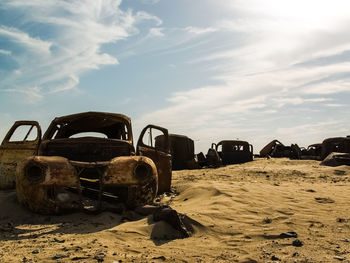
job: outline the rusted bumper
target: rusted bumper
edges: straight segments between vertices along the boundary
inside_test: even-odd
[[[16,174],[16,184],[18,200],[24,205],[36,212],[47,214],[61,213],[68,211],[83,209],[84,205],[84,201],[87,197],[96,199],[97,208],[100,209],[103,201],[106,196],[113,197],[115,201],[122,202],[131,207],[152,203],[157,193],[158,176],[156,166],[150,158],[139,156],[133,156],[117,157],[107,162],[81,162],[71,161],[63,157],[53,156],[34,156],[25,160],[18,168]]]

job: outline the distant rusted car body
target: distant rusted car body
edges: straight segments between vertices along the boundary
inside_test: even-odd
[[[188,137],[183,135],[173,134],[169,134],[170,150],[172,158],[172,170],[178,170],[189,169],[200,168],[197,161],[195,160],[194,145],[194,141]],[[159,147],[164,147],[165,141],[166,141],[164,135],[160,135],[155,138],[155,145]]]
[[[260,150],[260,157],[271,157],[278,158],[285,157],[293,159],[300,159],[301,157],[301,151],[298,145],[296,144],[291,144],[291,146],[285,146],[284,144],[277,140],[273,140]]]
[[[322,143],[322,151],[321,156],[322,160],[326,158],[329,154],[333,152],[344,153],[350,153],[350,136],[346,136],[348,137],[338,137],[325,139]]]
[[[96,200],[96,209],[101,208],[102,200],[112,200],[118,202],[122,202],[131,207],[147,204],[152,202],[157,193],[161,193],[170,190],[171,180],[171,157],[169,153],[169,143],[161,149],[145,144],[144,140],[147,130],[156,129],[162,132],[164,136],[168,139],[168,131],[161,127],[149,125],[142,131],[135,151],[132,134],[131,121],[127,116],[121,114],[94,112],[86,112],[55,118],[51,123],[41,140],[36,140],[36,151],[34,155],[27,158],[23,161],[18,159],[16,185],[17,195],[20,202],[36,212],[48,214],[63,212],[67,210],[81,209],[84,205],[84,198],[88,197]],[[34,146],[34,140],[29,144]],[[39,130],[41,126],[36,126]]]
[[[321,143],[317,143],[315,144],[309,145],[306,149],[304,148],[301,149],[301,159],[308,160],[321,160],[322,146],[322,144]]]
[[[245,163],[246,162],[253,161],[253,146],[247,142],[246,141],[234,140],[223,140],[216,144],[212,144],[212,148],[216,150],[220,157],[224,165],[231,164]]]

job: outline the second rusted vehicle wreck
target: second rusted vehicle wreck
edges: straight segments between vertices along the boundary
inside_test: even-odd
[[[277,140],[273,140],[265,146],[260,150],[260,157],[268,157],[279,158],[286,157],[292,159],[301,159],[301,150],[297,144],[291,144],[291,146],[285,146],[284,144]]]
[[[172,158],[172,170],[196,169],[199,169],[200,167],[195,157],[194,145],[194,141],[190,138],[184,135],[174,134],[169,134],[169,139],[170,151]],[[160,135],[155,138],[155,145],[159,147],[164,147],[165,143],[167,143],[164,135]]]
[[[253,161],[253,146],[247,142],[246,141],[236,140],[223,140],[216,144],[214,142],[212,145],[212,149],[215,149],[220,157],[222,161],[223,165],[234,164],[244,163],[246,162]]]
[[[135,150],[133,140],[131,121],[127,116],[120,114],[96,112],[86,112],[60,117],[54,119],[41,139],[39,135],[35,141],[36,145],[34,155],[30,156],[23,161],[18,161],[16,184],[17,195],[20,202],[35,212],[50,214],[80,209],[89,206],[96,210],[100,210],[104,201],[121,202],[130,207],[134,207],[152,203],[156,195],[170,190],[171,184],[171,156],[169,150],[168,133],[167,129],[149,124],[142,131]],[[151,130],[156,130],[164,135],[165,141],[161,148],[144,142],[154,138],[147,138]],[[40,130],[40,126],[33,122],[33,128]],[[12,128],[5,139],[11,137]],[[26,147],[24,142],[21,147]],[[33,140],[27,143],[33,144]]]

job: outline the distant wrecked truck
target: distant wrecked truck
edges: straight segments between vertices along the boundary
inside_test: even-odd
[[[171,182],[171,158],[168,139],[168,129],[152,125],[146,126],[141,132],[135,151],[132,132],[131,121],[127,116],[120,114],[97,112],[85,112],[76,114],[55,118],[41,139],[41,129],[38,123],[34,121],[20,121],[16,122],[5,137],[0,147],[0,189],[16,187],[18,200],[24,205],[36,212],[47,214],[61,213],[67,211],[83,209],[86,200],[95,200],[95,209],[99,211],[104,200],[122,202],[130,207],[134,207],[152,203],[157,193],[170,192]],[[155,146],[153,134],[163,134],[166,143],[160,147]]]

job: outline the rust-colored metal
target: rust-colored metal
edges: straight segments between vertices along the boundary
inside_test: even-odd
[[[131,207],[147,204],[152,202],[157,192],[157,170],[152,160],[146,157],[136,156],[129,156],[117,157],[108,162],[96,162],[92,163],[69,161],[67,158],[55,156],[33,156],[26,159],[19,168],[17,174],[17,184],[16,184],[18,200],[33,211],[40,213],[49,214],[60,213],[79,209],[83,209],[83,205],[82,187],[95,192],[98,200],[98,207],[101,207],[101,202],[105,195],[113,196]],[[83,177],[85,169],[89,170],[94,169],[96,173],[94,177]],[[126,190],[127,195],[121,196],[122,188]],[[98,191],[102,188],[102,192]]]
[[[170,145],[168,131],[167,129],[158,126],[152,125],[147,125],[142,131],[139,138],[137,145],[137,155],[146,156],[153,160],[156,165],[158,173],[158,194],[171,191],[172,164],[171,156],[170,151]],[[164,137],[164,143],[161,145],[156,145],[153,147],[145,144],[143,139],[146,135],[146,131],[152,131],[152,129],[160,131]]]
[[[273,140],[260,150],[260,157],[266,157],[270,156],[271,157],[278,158],[285,157],[293,159],[300,159],[301,157],[301,150],[297,144],[291,144],[291,146],[285,146],[284,144],[277,140]]]
[[[206,155],[206,159],[205,166],[211,168],[216,168],[222,166],[222,161],[218,153],[215,148],[209,148],[207,153]]]
[[[41,130],[38,122],[34,121],[16,121],[4,138],[0,147],[0,189],[15,189],[15,174],[16,168],[22,160],[29,156],[36,154],[38,146],[40,142],[41,136]],[[31,127],[28,131],[36,130],[37,134],[35,140],[29,140],[26,138],[29,134],[23,134],[23,139],[19,140],[16,137],[16,140],[12,140],[12,137],[17,128],[21,126],[27,126]]]
[[[223,140],[216,144],[213,144],[212,147],[216,147],[215,148],[219,155],[224,165],[233,164],[243,163],[251,161],[253,161],[253,146],[247,142],[246,141],[234,140]]]
[[[315,143],[317,144],[313,144],[309,145],[305,150],[305,148],[301,148],[301,159],[308,160],[321,160],[322,146],[322,144],[320,143]]]
[[[169,134],[170,147],[170,151],[172,159],[172,170],[195,169],[200,167],[195,159],[194,146],[194,141],[188,137],[183,135],[173,134]],[[155,138],[155,143],[156,147],[164,147],[165,142],[166,138],[163,134]]]
[[[260,150],[260,156],[262,157],[271,156],[273,153],[275,149],[285,147],[281,142],[277,140],[273,140],[265,146]]]
[[[14,154],[14,161],[21,164],[17,167],[16,189],[19,201],[35,212],[50,214],[74,210],[83,209],[86,198],[97,200],[96,210],[100,209],[104,200],[109,200],[125,203],[128,207],[133,207],[152,203],[159,188],[169,192],[171,184],[171,159],[168,149],[159,149],[155,147],[148,147],[138,146],[138,152],[143,156],[135,156],[135,149],[133,145],[131,122],[129,118],[120,114],[97,112],[86,112],[55,118],[40,141],[40,136],[30,144],[20,145],[19,150],[27,149],[31,145],[31,152],[27,152],[26,161]],[[150,125],[146,127],[156,128],[162,131],[167,135],[168,131],[161,127]],[[35,123],[39,131],[41,126]],[[160,181],[158,188],[158,177]]]
[[[76,171],[66,158],[57,157],[33,156],[28,158],[18,167],[16,185],[17,197],[20,203],[27,207],[32,211],[45,214],[50,214],[59,213],[68,210],[72,210],[82,208],[82,205],[79,199],[73,198],[69,191],[65,190],[70,187],[80,190],[80,186],[79,177]]]
[[[321,165],[330,166],[336,167],[337,166],[345,165],[350,166],[350,153],[346,153],[332,152],[321,162]]]
[[[350,137],[348,136],[346,137],[341,137],[329,138],[325,139],[322,143],[322,149],[321,158],[322,160],[326,158],[329,154],[333,152],[344,153],[350,153]]]

